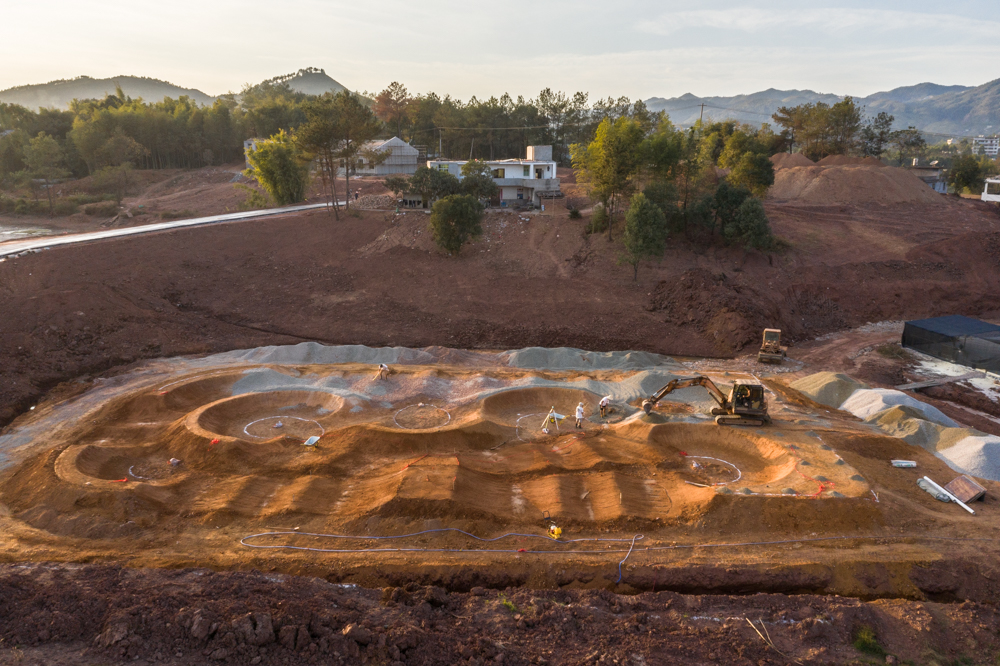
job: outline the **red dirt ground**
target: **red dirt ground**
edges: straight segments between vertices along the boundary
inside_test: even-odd
[[[603,590],[474,590],[467,594],[449,593],[438,587],[409,584],[378,590],[331,584],[322,579],[257,573],[214,573],[205,569],[156,570],[38,564],[0,567],[0,663],[63,665],[120,663],[185,665],[223,662],[235,664],[614,664],[731,664],[735,665],[900,663],[943,664],[990,664],[998,649],[996,608],[974,603],[951,604],[889,600],[865,602],[847,598],[798,595],[710,596],[655,592],[623,597]],[[873,653],[864,654],[851,645],[864,627],[874,631]]]

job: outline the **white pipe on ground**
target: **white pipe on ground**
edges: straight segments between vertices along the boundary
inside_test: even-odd
[[[922,478],[929,483],[933,487],[942,493],[948,496],[949,498],[971,514],[975,515],[975,511],[964,503],[951,493],[926,476]]]

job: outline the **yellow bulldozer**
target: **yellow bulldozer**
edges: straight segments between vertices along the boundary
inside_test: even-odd
[[[727,396],[706,376],[697,376],[695,377],[674,379],[641,404],[646,414],[650,414],[658,401],[674,390],[695,386],[703,386],[719,405],[711,410],[716,417],[715,422],[720,425],[760,426],[771,423],[764,388],[761,384],[741,381],[736,381]]]
[[[786,350],[781,345],[781,329],[764,329],[762,344],[757,357],[758,362],[765,363],[782,363],[786,355]]]

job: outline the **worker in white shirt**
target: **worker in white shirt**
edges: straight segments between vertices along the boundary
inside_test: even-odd
[[[378,370],[375,379],[379,379],[383,380],[387,379],[389,372],[389,367],[385,363],[381,363],[378,367]]]
[[[584,403],[580,402],[576,408],[576,429],[583,429],[584,409]]]
[[[600,417],[605,418],[609,411],[609,407],[611,399],[611,396],[605,396],[599,401]]]

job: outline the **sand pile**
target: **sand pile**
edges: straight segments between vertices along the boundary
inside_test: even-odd
[[[923,419],[946,427],[955,428],[959,425],[934,407],[918,400],[903,392],[891,389],[857,389],[850,397],[841,404],[840,409],[847,411],[862,419],[867,419],[876,414],[891,407],[899,405],[908,407],[920,414]]]
[[[314,342],[307,342],[294,345],[261,347],[249,350],[241,350],[214,355],[213,358],[223,361],[268,364],[342,364],[346,363],[391,364],[425,364],[432,363],[436,360],[432,355],[424,351],[400,347],[373,348],[362,345],[349,345],[327,346]]]
[[[838,409],[856,390],[871,388],[866,384],[858,381],[845,374],[829,372],[819,372],[791,383],[791,387],[806,395],[818,403]]]
[[[904,169],[882,165],[858,164],[823,166],[819,165],[808,167],[781,168],[776,171],[774,183],[770,189],[768,196],[773,199],[792,200],[821,204],[848,204],[853,205],[874,204],[941,203],[941,197],[916,176]],[[859,158],[842,158],[850,161]]]
[[[602,352],[591,352],[573,348],[552,348],[530,347],[524,349],[509,351],[500,354],[501,360],[511,367],[547,369],[579,369],[583,370],[604,369],[637,370],[662,366],[670,366],[681,371],[682,367],[669,357],[646,352],[628,351]]]
[[[800,153],[779,153],[769,157],[775,169],[782,169],[805,166],[814,166],[817,164]]]
[[[845,375],[822,371],[793,382],[790,386],[816,401],[851,413],[889,435],[930,451],[956,471],[985,479],[1000,480],[1000,437],[985,434],[970,428],[964,428],[935,408],[899,391],[888,389],[873,389]]]

